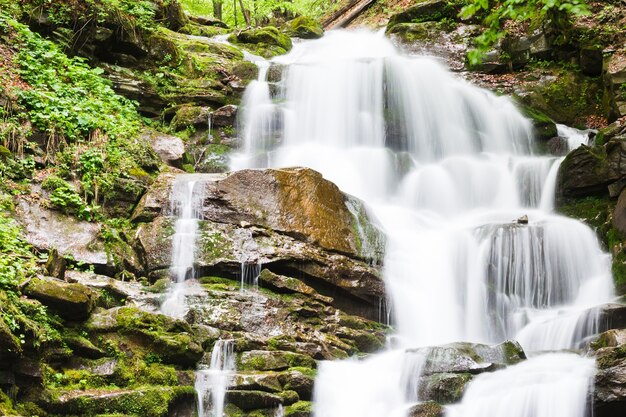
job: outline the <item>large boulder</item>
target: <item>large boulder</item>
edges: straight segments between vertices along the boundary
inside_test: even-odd
[[[626,406],[626,344],[606,343],[606,347],[600,348],[596,353],[596,360],[598,369],[594,383],[594,415],[598,417],[614,417],[621,416]],[[620,337],[612,341],[618,342],[624,338],[623,334],[618,336]],[[604,335],[600,338],[605,338],[605,342],[611,338]]]
[[[280,271],[279,275],[295,277],[323,296],[334,298],[333,305],[367,317],[377,317],[381,298],[384,297],[384,286],[377,267],[370,265],[369,260],[381,260],[385,239],[369,217],[363,203],[345,194],[315,171],[297,168],[278,170],[245,170],[227,175],[207,174],[197,177],[199,187],[203,187],[204,199],[202,218],[199,225],[198,249],[196,255],[196,271],[202,275],[240,275],[242,265],[273,265],[267,269]],[[134,216],[136,220],[152,221],[141,226],[136,234],[138,250],[143,254],[150,272],[169,269],[175,219],[170,214],[169,192],[176,177],[164,172],[155,182],[155,186],[143,197]],[[310,292],[305,286],[298,286],[301,291]],[[329,298],[318,298],[325,303]]]
[[[612,140],[601,146],[582,146],[569,153],[559,168],[557,183],[557,197],[566,198],[590,196],[601,196],[608,195],[617,197],[626,184],[626,142],[616,140]]]
[[[428,375],[438,373],[466,373],[475,374],[502,368],[506,366],[516,364],[526,359],[525,354],[518,342],[512,341],[507,341],[494,346],[459,342],[446,345],[414,349],[408,352],[425,357],[425,362],[421,375]]]
[[[107,310],[101,309],[96,310],[85,325],[87,331],[94,334],[123,334],[139,346],[157,355],[164,363],[190,367],[194,366],[202,357],[204,353],[201,344],[188,323],[160,314],[156,314],[130,307],[118,307]]]
[[[19,202],[17,209],[18,220],[23,224],[27,242],[39,251],[46,252],[56,249],[59,255],[66,256],[79,263],[95,266],[97,270],[109,271],[108,258],[103,243],[100,238],[100,224],[86,222],[43,207],[38,200],[22,198]]]
[[[291,50],[292,46],[292,41],[288,36],[273,26],[267,26],[260,28],[252,28],[244,30],[230,36],[229,41],[238,45],[246,49],[255,54],[268,58],[278,55],[284,54]]]
[[[387,28],[389,29],[398,24],[403,23],[416,23],[430,21],[437,21],[446,18],[456,18],[458,14],[459,8],[455,6],[453,2],[441,0],[423,0],[401,12],[392,16],[389,21]]]
[[[94,308],[98,294],[89,288],[81,284],[69,283],[53,278],[33,278],[28,283],[23,291],[28,296],[38,300],[50,307],[56,312],[67,320],[78,321],[86,319]]]
[[[287,23],[287,32],[290,36],[305,39],[313,39],[320,38],[324,35],[324,30],[322,26],[319,22],[314,19],[304,16],[300,16]]]
[[[244,170],[233,173],[222,181],[207,184],[207,200],[211,200],[220,195],[229,208],[214,206],[207,206],[204,213],[205,219],[215,221],[228,220],[232,223],[246,222],[266,227],[307,241],[318,245],[325,249],[358,257],[362,246],[357,233],[358,221],[350,211],[348,197],[341,193],[338,187],[324,178],[318,172],[308,169],[297,168],[276,170]]]
[[[256,350],[242,353],[238,359],[237,368],[243,370],[266,371],[279,371],[294,367],[315,368],[316,364],[312,358],[306,355],[285,351],[260,351]]]
[[[178,137],[151,130],[146,130],[142,135],[141,139],[149,142],[151,147],[153,150],[165,164],[180,168],[182,165],[185,152],[185,146],[183,141]]]

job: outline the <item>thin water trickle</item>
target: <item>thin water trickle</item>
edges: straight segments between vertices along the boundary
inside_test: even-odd
[[[202,215],[203,189],[200,175],[181,175],[174,181],[170,199],[171,203],[170,212],[176,218],[172,240],[172,257],[170,271],[173,283],[167,293],[166,298],[161,307],[161,312],[172,317],[182,318],[187,312],[185,297],[190,289],[185,280],[194,277],[194,266],[196,242],[198,231],[198,223]]]
[[[234,376],[235,370],[234,340],[217,340],[212,351],[210,367],[201,369],[196,372],[196,378],[195,387],[198,399],[197,409],[198,417],[223,417],[226,391]]]
[[[409,404],[420,399],[407,397],[407,373],[419,374],[421,366],[407,363],[406,348],[465,341],[495,343],[516,337],[532,357],[522,364],[476,379],[453,416],[475,416],[490,405],[489,387],[509,388],[511,405],[520,409],[510,413],[494,405],[501,415],[527,416],[584,417],[584,402],[594,363],[573,354],[544,357],[540,351],[575,348],[596,329],[595,306],[611,299],[612,289],[609,256],[601,251],[594,233],[580,222],[562,217],[553,212],[556,177],[561,158],[534,156],[531,123],[522,116],[512,102],[454,77],[433,58],[402,56],[386,38],[366,31],[335,31],[320,40],[297,44],[290,54],[274,60],[285,67],[279,88],[270,89],[264,77],[250,84],[244,96],[240,115],[242,150],[232,158],[231,168],[306,166],[317,170],[345,191],[366,201],[387,236],[384,276],[396,331],[390,349],[368,359],[323,363],[320,367],[314,393],[316,417],[357,417],[404,416]],[[560,126],[571,148],[585,140]],[[547,402],[555,398],[568,406],[555,410]]]

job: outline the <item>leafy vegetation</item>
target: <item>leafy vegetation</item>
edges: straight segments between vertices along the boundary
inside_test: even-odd
[[[462,9],[460,14],[462,18],[483,17],[483,23],[486,28],[475,40],[476,48],[470,52],[468,58],[471,64],[477,64],[483,60],[487,51],[506,36],[507,32],[504,26],[506,21],[532,21],[538,24],[549,26],[556,29],[563,29],[570,24],[570,19],[574,16],[581,16],[589,13],[588,7],[584,0],[532,0],[528,1],[512,0],[495,1],[485,0],[468,0],[467,5]]]
[[[289,16],[293,17],[303,15],[315,18],[319,18],[336,7],[339,3],[325,0],[240,0],[233,1],[214,0],[180,0],[181,4],[192,14],[213,16],[222,20],[230,26],[247,26],[251,25],[258,26],[269,22],[273,19],[282,16]]]

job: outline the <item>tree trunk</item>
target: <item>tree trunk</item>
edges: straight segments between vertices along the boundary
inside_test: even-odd
[[[239,0],[240,5],[242,12],[244,18],[247,26],[249,27],[251,26],[250,15],[249,11],[244,7],[243,0]]]
[[[237,17],[237,0],[233,0],[233,8],[234,22],[235,28],[238,24]]]
[[[216,19],[223,20],[222,9],[223,4],[223,0],[214,0],[212,1],[213,5],[213,14]]]

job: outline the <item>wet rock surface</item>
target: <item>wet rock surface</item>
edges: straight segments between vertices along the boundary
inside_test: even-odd
[[[205,195],[196,262],[200,275],[238,276],[243,265],[263,265],[274,274],[265,273],[265,282],[270,286],[291,292],[317,293],[317,299],[343,309],[349,312],[376,319],[379,313],[379,301],[385,292],[378,268],[367,263],[371,259],[381,259],[384,239],[377,228],[367,216],[367,212],[361,203],[341,193],[335,185],[325,180],[317,172],[307,169],[284,170],[247,170],[228,175],[201,176]],[[173,221],[165,207],[169,207],[169,194],[175,175],[164,173],[155,183],[139,204],[134,216],[136,220],[154,220],[139,227],[136,244],[145,255],[147,269],[154,273],[169,267],[173,229]]]
[[[614,329],[604,333],[592,345],[597,349],[595,353],[598,370],[596,374],[594,385],[594,415],[601,417],[614,417],[622,414],[626,403],[626,330],[622,329]]]

